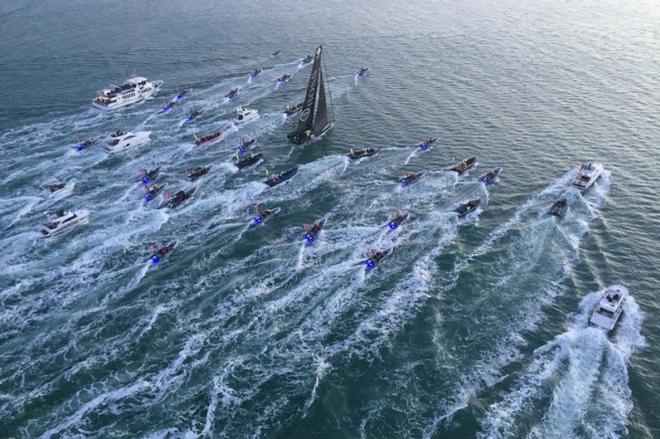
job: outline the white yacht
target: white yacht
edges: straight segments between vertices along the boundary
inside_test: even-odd
[[[128,79],[120,86],[112,86],[99,92],[92,102],[94,107],[104,110],[112,110],[142,101],[156,93],[164,82],[159,80],[150,82],[145,78],[136,76]]]
[[[49,221],[42,230],[41,233],[46,237],[58,236],[71,230],[77,226],[88,222],[89,211],[85,210],[81,210],[76,212],[68,212],[60,209],[55,215],[49,217]]]
[[[237,108],[237,116],[234,120],[235,123],[240,124],[249,122],[254,120],[259,119],[259,115],[257,109],[250,109],[242,106]]]
[[[573,179],[572,185],[582,192],[584,193],[586,191],[599,179],[604,169],[602,164],[596,163],[588,163],[580,165],[577,176]]]
[[[117,132],[110,135],[110,138],[104,146],[105,150],[110,153],[115,153],[124,151],[130,148],[140,146],[150,141],[151,131],[142,131],[134,133],[128,132],[125,133],[121,132]]]
[[[602,296],[590,319],[591,324],[609,331],[613,330],[622,313],[625,300],[628,295],[627,289],[622,286],[618,285],[616,286],[608,287],[602,292]]]

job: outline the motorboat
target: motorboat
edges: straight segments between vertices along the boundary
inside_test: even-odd
[[[356,76],[361,77],[362,77],[366,75],[369,69],[368,65],[367,67],[362,67],[357,73],[356,71]]]
[[[603,173],[604,169],[603,165],[598,163],[589,163],[580,165],[577,171],[577,174],[573,180],[572,185],[583,193],[587,191],[600,177]]]
[[[156,265],[160,264],[163,260],[173,252],[177,244],[176,240],[169,243],[164,243],[161,247],[156,249],[153,245],[152,250],[153,252],[150,258],[152,265]]]
[[[312,62],[314,58],[313,55],[308,55],[302,60],[301,64],[308,64]]]
[[[159,206],[159,209],[167,207],[173,209],[177,207],[190,198],[195,192],[197,188],[193,188],[186,191],[183,190],[179,191]]]
[[[66,211],[61,209],[48,218],[48,224],[47,222],[41,232],[46,237],[58,236],[70,231],[77,226],[88,222],[89,211],[85,210],[82,210],[74,212]]]
[[[288,170],[278,175],[271,175],[264,183],[271,187],[275,186],[288,180],[294,176],[298,171],[298,166]]]
[[[291,75],[287,73],[286,73],[281,76],[281,77],[277,79],[277,83],[280,84],[282,84],[288,81],[291,77]]]
[[[202,112],[198,110],[190,108],[187,112],[187,118],[185,118],[189,121],[191,121],[193,120],[202,114]]]
[[[303,106],[303,101],[299,103],[294,105],[292,104],[288,104],[283,111],[287,116],[293,115],[294,114],[301,110]]]
[[[261,73],[263,69],[262,68],[258,68],[251,72],[248,79],[253,79]]]
[[[257,154],[250,154],[250,156],[236,161],[235,166],[240,169],[242,169],[250,166],[255,164],[261,160],[263,156],[262,152]]]
[[[256,138],[252,138],[250,139],[241,139],[241,141],[237,148],[239,156],[247,152],[251,145],[255,144],[255,143],[257,139]]]
[[[469,169],[473,167],[476,161],[476,157],[472,157],[462,161],[451,169],[459,174],[462,174]]]
[[[159,185],[154,183],[150,188],[146,185],[142,186],[145,193],[143,197],[146,204],[155,199],[162,192],[166,185],[166,183]]]
[[[592,315],[590,322],[591,325],[610,331],[614,329],[623,311],[625,301],[628,295],[627,288],[617,285],[602,290],[601,298]]]
[[[486,186],[488,186],[496,183],[497,179],[501,172],[501,167],[497,167],[480,177],[480,181]]]
[[[377,154],[379,150],[374,148],[367,148],[354,150],[351,148],[349,153],[348,156],[350,159],[355,160],[363,158],[372,156]]]
[[[251,225],[258,225],[262,224],[270,219],[281,211],[281,207],[277,207],[270,209],[256,209],[258,214],[252,219]]]
[[[228,93],[225,96],[225,98],[232,99],[238,95],[239,89],[237,88],[232,88],[234,89],[230,89]]]
[[[118,86],[111,86],[99,92],[92,102],[94,107],[103,110],[112,110],[136,103],[144,100],[156,94],[164,82],[159,80],[151,82],[144,77],[136,76],[126,80],[124,83]]]
[[[565,216],[567,209],[568,205],[567,200],[566,198],[561,198],[553,203],[553,204],[548,212],[551,215],[559,217],[557,218],[562,218]]]
[[[461,218],[472,212],[476,210],[480,203],[480,199],[474,199],[467,202],[461,204],[454,210],[458,215]]]
[[[187,177],[189,181],[194,181],[201,177],[209,172],[212,167],[212,165],[202,167],[198,167],[187,173]]]
[[[251,121],[259,119],[259,115],[257,109],[251,109],[243,106],[237,107],[237,115],[233,122],[240,124],[247,123]]]
[[[417,146],[419,152],[425,152],[429,150],[430,150],[431,146],[438,140],[438,137],[429,137],[419,144]]]
[[[425,173],[426,172],[421,172],[417,173],[411,173],[400,179],[402,186],[408,186],[418,181]]]
[[[144,185],[147,185],[154,180],[159,175],[160,171],[160,167],[151,170],[148,170],[143,168],[139,168],[139,172],[142,174],[141,181]]]
[[[129,132],[114,137],[103,146],[105,150],[110,153],[115,153],[124,151],[128,149],[140,146],[150,141],[151,131],[143,131],[135,133]]]
[[[220,141],[224,139],[224,131],[217,131],[200,137],[196,136],[198,135],[193,135],[193,138],[197,146],[205,145],[209,145]]]
[[[373,270],[383,259],[392,253],[392,249],[382,251],[378,251],[371,253],[368,259],[364,261],[365,266],[365,270],[368,272]]]
[[[303,227],[305,231],[304,237],[307,244],[312,244],[324,226],[326,222],[326,218],[324,218],[310,227],[308,227],[306,223]]]
[[[401,214],[399,213],[393,217],[388,224],[389,231],[390,230],[394,230],[398,228],[408,217],[408,213]]]

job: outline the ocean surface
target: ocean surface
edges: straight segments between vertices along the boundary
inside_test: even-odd
[[[660,326],[658,319],[660,248],[660,4],[656,1],[429,1],[153,1],[13,0],[0,3],[0,434],[2,438],[588,438],[660,438]],[[301,148],[285,140],[296,121],[280,112],[285,105],[302,100],[311,69],[300,61],[321,43],[336,125],[322,140]],[[94,110],[90,104],[95,92],[132,74],[166,81],[155,98],[110,114]],[[603,288],[618,283],[631,292],[617,330],[610,337],[586,324]],[[175,210],[144,204],[138,169],[158,167],[167,191],[196,187],[195,196]],[[100,138],[117,129],[153,132],[149,144],[110,156],[99,144],[79,153],[75,139]],[[60,208],[89,210],[89,222],[63,236],[45,240],[39,233],[48,213]],[[584,196],[569,186],[579,163],[602,162],[607,172]],[[264,163],[238,172],[231,162],[240,138],[257,137],[253,151],[264,153]],[[281,208],[281,213],[259,227],[250,227],[252,204]],[[259,108],[260,120],[239,127],[230,122],[238,104]],[[262,184],[267,170],[279,172],[299,165],[298,175],[274,189]],[[149,243],[178,242],[176,249],[156,267],[150,262]],[[224,142],[201,148],[192,143],[192,134],[226,130]],[[48,199],[43,184],[73,181],[73,192],[61,199]],[[304,244],[302,226],[326,218],[327,224],[312,246]],[[369,250],[394,250],[375,270],[366,274],[363,263]],[[346,158],[349,146],[381,148],[376,156],[355,162]],[[563,196],[569,201],[568,215],[561,221],[546,214],[553,201]],[[447,169],[469,156],[477,156],[478,166],[460,177]],[[462,219],[452,212],[459,202],[480,198],[480,208]],[[184,167],[213,165],[209,174],[192,183],[185,179]],[[484,188],[478,177],[498,165],[503,169],[498,184]],[[419,183],[403,188],[398,180],[403,173],[427,171]],[[441,138],[429,152],[417,153],[414,146],[429,134]],[[167,113],[162,106],[183,87],[192,93]],[[388,231],[388,221],[396,211],[411,215],[397,230]],[[238,98],[230,102],[224,96],[231,87],[240,87]],[[186,121],[188,107],[203,112],[197,119]],[[294,76],[277,88],[274,81],[285,72]],[[259,66],[265,71],[250,82],[247,74]],[[368,64],[369,74],[357,79],[354,71]]]

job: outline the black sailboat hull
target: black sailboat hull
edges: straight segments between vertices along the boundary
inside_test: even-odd
[[[292,143],[300,145],[318,140],[328,131],[335,125],[332,123],[328,123],[320,132],[316,133],[312,132],[308,133],[300,133],[296,131],[292,132],[287,135],[288,138]]]

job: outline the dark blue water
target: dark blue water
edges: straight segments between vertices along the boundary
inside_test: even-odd
[[[657,302],[660,222],[655,182],[660,174],[660,7],[654,2],[428,2],[224,2],[94,2],[53,0],[45,2],[17,1],[0,5],[0,246],[0,437],[514,438],[650,438],[660,436]],[[336,126],[323,140],[302,148],[285,140],[295,121],[280,113],[285,104],[302,100],[310,70],[299,61],[322,43]],[[148,101],[107,115],[89,108],[96,91],[133,73],[165,81],[163,91]],[[194,197],[176,210],[151,209],[143,205],[137,168],[159,166],[167,191],[197,187]],[[624,284],[631,293],[617,331],[609,337],[586,324],[602,287]],[[152,131],[151,143],[110,156],[99,145],[78,154],[74,138],[100,137],[114,130]],[[40,237],[44,214],[58,207],[89,210],[89,223],[55,240]],[[607,172],[584,196],[569,187],[579,162],[602,162]],[[231,163],[240,137],[255,137],[265,161],[238,173]],[[148,245],[176,239],[179,246],[160,267],[150,267]],[[248,228],[251,204],[282,208],[281,213],[259,228]],[[295,178],[272,190],[262,183],[267,169],[279,173],[295,165],[301,168]],[[259,108],[260,121],[236,127],[231,121],[237,104]],[[72,194],[58,201],[45,200],[44,183],[74,182]],[[327,217],[327,226],[312,247],[304,245],[302,226]],[[362,263],[369,250],[394,249],[373,273],[365,274]],[[226,130],[225,141],[202,149],[193,144],[192,134]],[[354,163],[347,159],[348,146],[382,148],[377,156]],[[554,199],[566,196],[570,210],[562,222],[545,214]],[[482,200],[480,209],[460,220],[452,209],[473,197]],[[190,97],[164,115],[161,106],[181,88],[192,88]],[[486,189],[477,179],[495,165],[504,168],[499,183]],[[211,164],[211,172],[194,183],[186,181],[183,168]],[[459,177],[447,168],[472,155],[479,165]],[[402,189],[397,180],[404,172],[427,171],[419,183]],[[428,153],[417,154],[412,146],[429,134],[441,139]],[[387,222],[397,210],[411,215],[396,231],[387,232]],[[203,111],[196,121],[185,121],[188,107]],[[223,98],[231,87],[241,88],[236,102]],[[276,89],[275,79],[287,72],[294,77]],[[353,72],[369,64],[369,75],[357,80]],[[266,69],[254,81],[246,78],[257,66]]]

